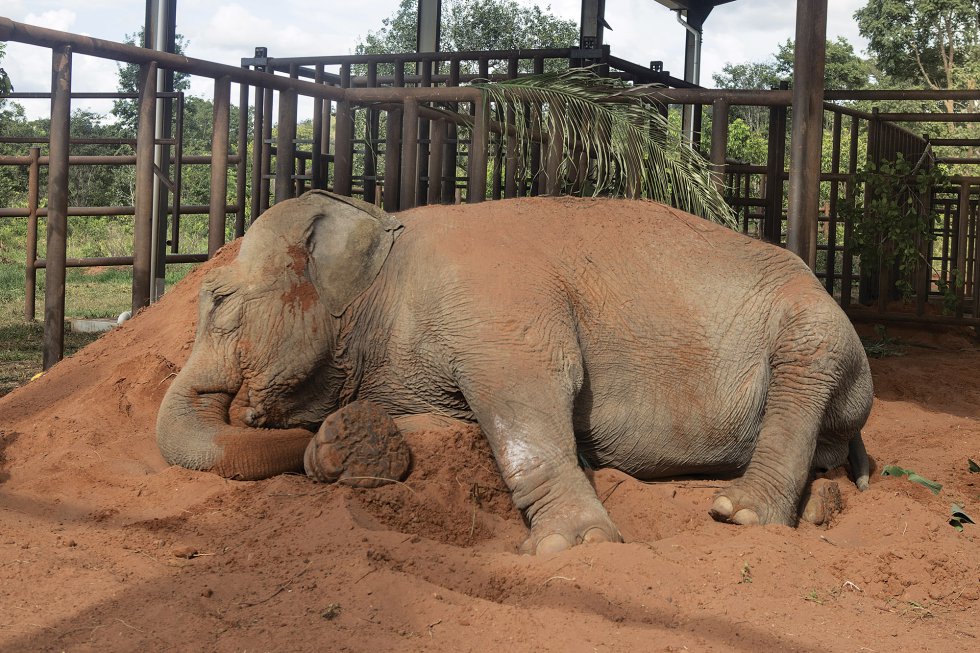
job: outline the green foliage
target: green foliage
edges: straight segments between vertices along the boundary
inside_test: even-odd
[[[497,114],[497,119],[516,134],[520,160],[527,160],[533,132],[562,135],[564,157],[559,170],[560,177],[568,179],[576,176],[575,166],[580,154],[591,163],[586,175],[589,183],[583,189],[584,193],[647,197],[734,226],[733,214],[713,182],[708,164],[669,124],[656,107],[631,92],[634,88],[619,80],[600,77],[590,70],[577,68],[496,83],[476,84]]]
[[[442,4],[441,49],[446,52],[484,50],[570,47],[578,41],[579,33],[576,21],[562,19],[536,6],[523,6],[512,0],[444,0]],[[417,46],[416,34],[418,5],[417,0],[402,0],[394,15],[382,20],[382,28],[369,33],[355,49],[355,54],[383,54],[415,51]],[[464,64],[460,72],[474,75],[477,71],[473,64]],[[491,74],[498,65],[506,66],[506,62],[491,62]],[[390,74],[391,70],[385,71],[379,66],[379,73]],[[520,72],[532,72],[529,68]]]
[[[1,66],[0,69],[0,94],[12,92],[13,90],[13,86],[8,74]],[[0,42],[0,63],[4,59],[5,53],[6,43]],[[4,101],[0,99],[0,106],[2,106]]]
[[[872,162],[857,174],[857,182],[864,187],[864,201],[859,200],[860,193],[856,193],[854,203],[841,211],[852,221],[855,251],[859,254],[862,267],[875,269],[896,266],[906,277],[913,272],[920,263],[925,264],[920,248],[923,243],[933,240],[932,226],[936,217],[933,212],[926,210],[926,201],[933,187],[948,181],[942,167],[916,164],[906,160],[900,152],[894,161],[883,161],[876,167]],[[915,290],[905,277],[896,283],[907,299]]]
[[[980,0],[870,0],[855,15],[861,34],[869,41],[869,50],[882,74],[905,86],[926,86],[930,88],[952,88],[974,79],[980,57],[977,46],[980,39]],[[953,110],[951,101],[946,110]]]
[[[897,478],[906,477],[909,481],[923,486],[930,490],[933,494],[939,494],[943,486],[942,484],[924,477],[912,470],[903,468],[897,465],[886,465],[882,471],[882,476]]]
[[[782,81],[792,82],[794,70],[795,50],[795,43],[789,39],[779,45],[775,54],[767,61],[725,65],[720,73],[713,75],[714,82],[718,88],[747,89],[767,89],[775,87]],[[827,89],[855,89],[867,87],[873,71],[870,63],[856,54],[853,47],[842,35],[835,40],[827,40],[826,47],[825,83]]]

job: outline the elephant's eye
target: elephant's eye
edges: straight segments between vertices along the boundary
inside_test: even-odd
[[[221,293],[214,291],[210,299],[210,307],[207,317],[207,321],[211,329],[216,331],[223,332],[234,328],[237,316],[236,311],[230,310],[224,308],[227,300],[231,297],[232,293],[228,292]]]

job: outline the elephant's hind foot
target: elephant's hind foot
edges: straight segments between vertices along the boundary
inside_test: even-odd
[[[748,483],[736,481],[730,486],[718,492],[709,512],[715,520],[739,525],[772,524],[794,525],[797,517],[795,509],[782,505],[784,501],[774,500],[768,497]]]
[[[598,510],[582,507],[569,506],[557,514],[538,519],[532,527],[529,535],[520,548],[521,553],[530,554],[543,554],[554,553],[568,549],[576,545],[609,542],[622,542],[623,538],[603,507],[599,504]]]

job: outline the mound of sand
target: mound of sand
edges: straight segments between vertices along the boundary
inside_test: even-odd
[[[877,398],[864,438],[877,466],[899,464],[945,485],[939,496],[906,480],[873,476],[871,490],[862,494],[842,481],[846,510],[829,528],[737,527],[711,522],[706,513],[718,481],[686,481],[644,484],[613,471],[597,472],[595,486],[628,543],[584,546],[554,556],[526,557],[515,552],[525,533],[477,427],[411,434],[415,468],[405,483],[375,490],[319,485],[297,475],[243,483],[167,466],[155,448],[154,429],[157,407],[174,374],[184,364],[193,341],[198,286],[206,267],[225,264],[238,250],[232,245],[169,292],[164,300],[0,402],[0,651],[61,651],[203,650],[210,651],[483,651],[498,646],[537,651],[649,650],[859,651],[975,649],[980,633],[980,525],[957,532],[947,522],[953,501],[980,521],[980,474],[968,473],[967,457],[980,460],[980,351],[969,338],[910,333],[904,356],[873,361]]]

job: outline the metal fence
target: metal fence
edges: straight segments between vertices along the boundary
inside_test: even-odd
[[[466,84],[475,79],[501,80],[582,63],[594,64],[600,72],[638,84],[656,82],[676,88],[639,87],[634,92],[667,111],[669,106],[692,107],[697,135],[707,114],[712,122],[709,157],[745,232],[781,245],[785,242],[787,161],[790,91],[727,91],[687,88],[684,82],[610,56],[608,49],[588,51],[574,49],[293,58],[270,58],[261,50],[235,67],[17,23],[0,17],[0,40],[15,40],[50,49],[52,58],[51,127],[46,156],[36,146],[25,156],[0,163],[26,166],[32,185],[27,209],[2,209],[1,215],[29,218],[27,288],[32,293],[32,274],[45,267],[45,368],[60,359],[63,346],[65,268],[74,265],[133,265],[132,309],[148,305],[155,276],[166,262],[201,260],[214,254],[224,242],[229,215],[234,215],[234,235],[243,234],[248,222],[272,204],[312,188],[327,188],[397,211],[424,204],[463,202],[561,192],[567,181],[560,178],[557,165],[563,157],[561,134],[539,134],[531,149],[518,152],[511,134],[495,117],[480,91]],[[915,300],[908,306],[892,301],[895,271],[862,269],[852,243],[852,226],[841,206],[852,204],[858,190],[857,173],[866,163],[886,160],[900,152],[914,159],[925,153],[927,140],[894,123],[919,114],[877,114],[828,103],[824,114],[832,132],[829,165],[807,173],[820,176],[825,201],[819,222],[815,273],[854,319],[978,325],[977,200],[980,178],[957,178],[955,189],[937,189],[932,200],[943,216],[936,224],[934,241],[920,243],[927,265],[915,272]],[[109,163],[70,156],[71,61],[76,52],[140,65],[139,128],[132,153],[112,163],[135,166],[135,205],[131,207],[68,207],[68,166]],[[214,79],[213,134],[210,157],[186,157],[181,151],[179,93],[176,132],[168,139],[154,139],[158,92],[156,70],[160,68]],[[109,260],[68,260],[65,253],[68,216],[109,214],[134,216],[133,256]],[[769,145],[765,165],[750,165],[726,160],[730,108],[737,105],[766,107],[769,113]],[[980,92],[891,91],[878,92],[827,92],[827,100],[980,99]],[[181,169],[190,164],[210,164],[211,195],[208,207],[182,205]],[[180,216],[207,211],[209,222],[207,254],[178,252]],[[37,218],[48,218],[46,259],[36,260]],[[302,102],[310,103],[312,119],[309,137],[299,138],[297,115]],[[232,84],[238,84],[239,129],[230,135]],[[47,209],[41,208],[39,169],[48,165]],[[167,151],[165,166],[153,157],[162,147]],[[234,188],[228,188],[228,169],[234,170]],[[170,252],[162,232],[170,225]]]

